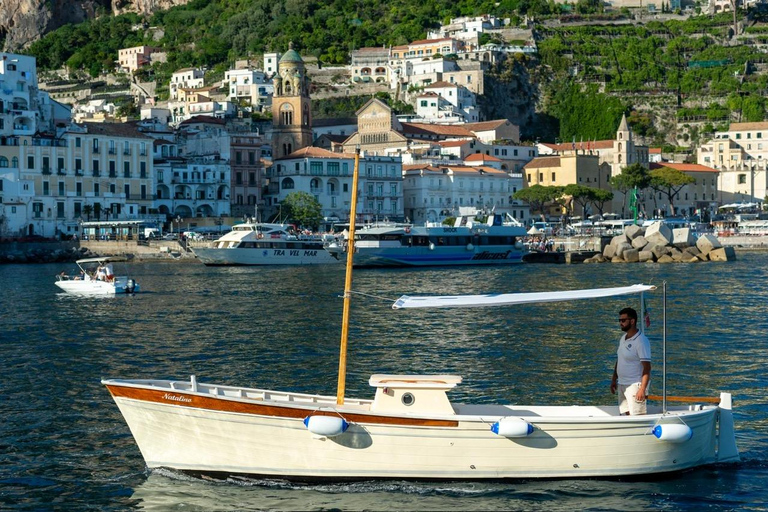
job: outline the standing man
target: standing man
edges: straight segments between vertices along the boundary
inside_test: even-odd
[[[632,308],[625,308],[620,311],[619,316],[620,327],[624,334],[620,339],[617,354],[617,361],[615,365],[610,387],[612,395],[616,393],[618,386],[618,394],[620,415],[640,415],[646,413],[648,388],[650,383],[651,359],[650,343],[647,338],[637,327],[638,316],[636,311]]]

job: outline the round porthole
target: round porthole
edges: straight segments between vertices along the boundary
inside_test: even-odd
[[[403,404],[407,406],[413,405],[415,401],[413,394],[409,393],[404,393],[401,399]]]

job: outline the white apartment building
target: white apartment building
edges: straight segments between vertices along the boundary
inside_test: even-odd
[[[169,87],[170,95],[170,100],[179,100],[179,88],[196,89],[204,87],[204,73],[201,69],[193,68],[185,68],[176,71],[172,75]]]
[[[476,41],[478,34],[492,30],[497,30],[501,28],[501,21],[494,16],[490,15],[484,15],[476,17],[462,17],[451,19],[450,23],[442,26],[437,30],[428,32],[428,39],[453,38],[467,41]]]
[[[41,113],[38,107],[38,84],[36,70],[36,59],[32,57],[7,53],[0,53],[0,135],[32,135],[42,128],[41,123]]]
[[[424,88],[425,94],[435,94],[438,98],[436,102],[433,96],[425,97],[419,96],[417,100],[417,114],[425,118],[425,121],[441,122],[442,117],[447,119],[458,117],[464,122],[474,123],[479,121],[479,112],[476,106],[476,97],[474,93],[462,85],[440,81],[429,85]],[[430,116],[422,116],[421,111]]]
[[[226,72],[224,82],[228,89],[228,93],[227,100],[237,103],[241,99],[261,111],[271,106],[271,97],[274,91],[274,87],[264,71],[249,69],[233,69]]]
[[[157,186],[157,198],[155,202],[158,212],[167,216],[185,218],[230,216],[230,166],[228,161],[215,154],[200,156],[184,156],[184,143],[156,140],[154,146],[154,167]]]
[[[276,74],[278,69],[278,65],[282,54],[277,52],[270,52],[264,54],[263,59],[263,69],[267,77],[270,78]]]
[[[527,217],[528,207],[511,199],[512,194],[523,187],[522,173],[512,174],[488,165],[469,165],[458,163],[435,166],[427,164],[404,166],[403,173],[403,188],[405,216],[415,223],[437,222],[457,214],[459,207],[471,207],[480,210],[493,210],[499,213],[508,213],[523,223]]]
[[[351,63],[349,67],[351,71],[351,80],[354,82],[375,82],[388,83],[390,78],[389,57],[389,49],[385,47],[365,47],[351,52]]]
[[[291,193],[301,191],[312,194],[321,204],[323,217],[349,220],[354,154],[334,153],[317,147],[306,147],[282,158],[276,159],[272,168],[268,171],[269,181],[269,191],[266,200],[271,213],[277,213],[281,202]],[[357,214],[360,221],[369,222],[386,218],[392,220],[403,219],[402,194],[402,165],[399,157],[363,155],[360,159]]]
[[[701,145],[697,150],[697,163],[719,170],[719,201],[723,204],[738,202],[763,202],[768,194],[768,122],[756,122],[754,123],[731,123],[727,132],[716,132],[713,139]]]

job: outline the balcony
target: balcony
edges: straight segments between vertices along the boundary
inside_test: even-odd
[[[124,149],[122,154],[127,156],[131,154],[131,150],[129,149]]]
[[[76,169],[75,172],[75,176],[83,176],[84,174],[83,170],[81,169]]]
[[[66,169],[60,168],[59,170],[58,168],[57,174],[61,176],[66,175],[67,172]]]
[[[117,176],[117,175],[116,171],[110,171],[108,176],[111,178],[116,178]]]
[[[43,175],[51,175],[52,173],[51,169],[48,167],[43,167],[42,172]]]
[[[96,170],[92,171],[92,176],[95,177],[99,177],[100,175],[100,171]]]
[[[110,148],[109,147],[108,154],[113,155],[117,154],[116,153],[116,149],[114,148]]]
[[[99,154],[100,151],[98,147],[93,147],[92,149],[92,153],[95,154]]]

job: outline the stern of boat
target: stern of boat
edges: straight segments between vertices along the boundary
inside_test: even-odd
[[[718,427],[718,445],[717,458],[718,462],[738,462],[740,459],[735,437],[735,429],[732,406],[732,397],[730,393],[721,393],[720,397]]]

